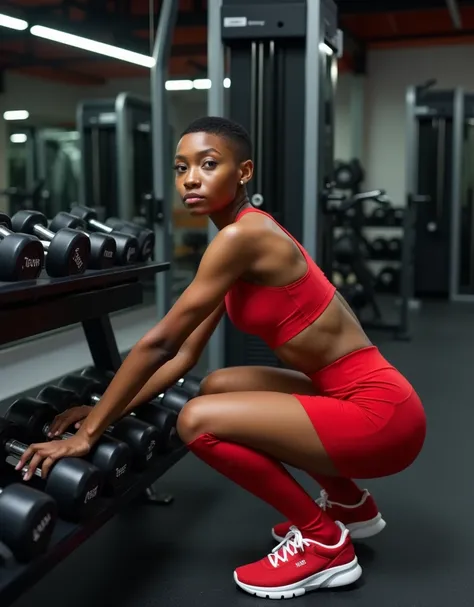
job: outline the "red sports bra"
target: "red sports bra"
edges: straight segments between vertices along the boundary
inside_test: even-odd
[[[243,210],[237,217],[236,222],[249,212],[256,212],[271,218],[296,244],[306,259],[307,270],[303,277],[286,286],[265,286],[257,285],[238,279],[225,296],[226,310],[233,324],[241,331],[260,337],[270,348],[275,349],[286,343],[314,322],[325,310],[335,295],[336,289],[297,240],[267,213],[253,208]]]

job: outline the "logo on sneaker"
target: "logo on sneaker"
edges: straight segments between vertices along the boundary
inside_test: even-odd
[[[307,564],[305,559],[300,561],[299,561],[294,565],[298,568],[303,566]]]

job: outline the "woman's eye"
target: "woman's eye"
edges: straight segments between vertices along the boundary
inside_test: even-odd
[[[186,169],[186,166],[184,165],[176,164],[173,168],[175,172],[179,173],[183,173]]]
[[[208,160],[209,161],[205,161],[204,166],[205,168],[212,169],[216,167],[217,166],[217,162],[216,161]]]

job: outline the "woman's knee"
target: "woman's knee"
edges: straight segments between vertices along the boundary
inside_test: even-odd
[[[208,417],[207,408],[203,403],[201,398],[197,397],[186,404],[181,411],[177,420],[177,431],[180,438],[186,445],[190,443],[201,435],[209,431],[207,424]]]
[[[235,391],[232,387],[232,377],[229,369],[220,369],[212,372],[203,379],[200,386],[200,394],[203,395],[218,394]]]

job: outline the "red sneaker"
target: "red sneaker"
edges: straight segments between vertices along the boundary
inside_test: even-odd
[[[320,498],[315,502],[335,521],[341,521],[349,531],[352,539],[365,539],[376,535],[384,529],[386,524],[378,510],[375,501],[368,491],[364,490],[363,496],[358,504],[350,506],[333,502],[328,499],[328,494],[323,490],[320,495]],[[272,530],[272,536],[276,541],[281,542],[287,535],[292,525],[293,524],[289,522],[277,524]]]
[[[234,579],[237,585],[245,591],[262,598],[279,599],[293,598],[320,588],[332,588],[351,584],[358,580],[362,574],[348,531],[341,523],[335,523],[341,528],[341,538],[335,546],[327,546],[303,536],[299,529],[292,527],[286,538],[265,558],[252,564],[238,568],[234,573]]]

